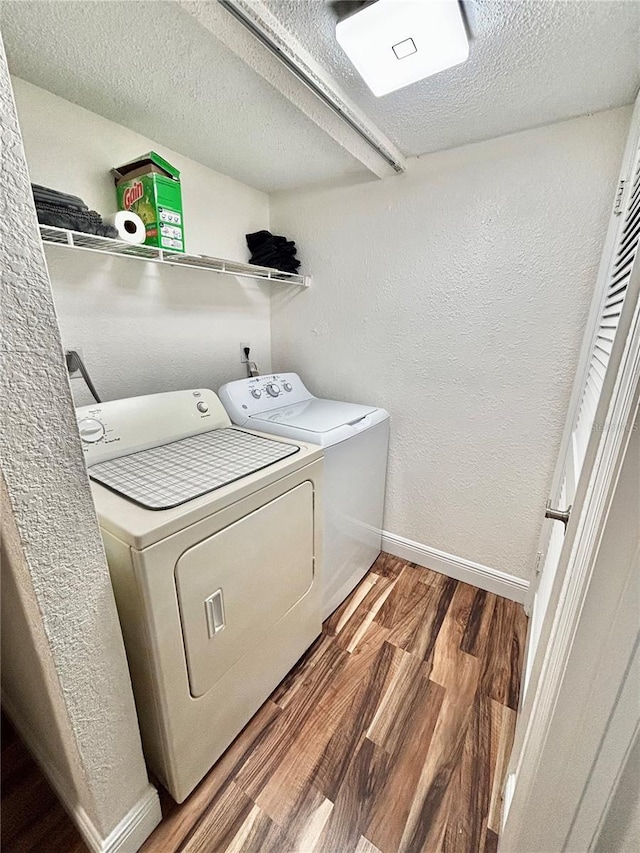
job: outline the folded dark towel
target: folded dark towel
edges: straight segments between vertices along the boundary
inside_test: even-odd
[[[295,249],[295,242],[287,240],[287,238],[283,236],[279,236],[275,235],[277,236],[273,236],[272,241],[279,249]]]
[[[260,255],[261,256],[252,255],[250,261],[253,264],[261,266],[273,266],[280,256],[275,253],[274,254]]]
[[[32,190],[36,204],[40,201],[55,204],[60,204],[81,209],[88,209],[86,204],[78,197],[63,193],[59,191],[36,184],[32,184]]]
[[[290,260],[296,256],[294,255],[279,252],[276,250],[272,250],[270,251],[262,251],[258,253],[254,253],[252,256],[252,261],[257,264],[267,265],[278,259],[286,260]]]
[[[248,247],[252,252],[266,242],[271,241],[272,237],[271,233],[267,230],[263,230],[246,235],[246,238]]]
[[[288,241],[286,237],[278,235],[272,235],[266,230],[261,231],[246,235],[247,243],[250,250],[255,254],[262,247],[269,245],[274,245],[280,248],[295,249],[295,241]]]
[[[270,267],[286,272],[296,273],[300,266],[300,262],[296,257],[296,248],[295,243],[280,235],[273,235],[266,229],[246,235],[247,244],[252,253],[250,260],[251,264]]]
[[[300,266],[300,262],[296,262],[292,264],[282,263],[279,262],[278,264],[274,265],[275,268],[285,272],[296,273],[298,272]]]
[[[79,208],[62,204],[55,204],[47,202],[36,201],[36,209],[41,210],[67,212],[79,218],[102,221],[100,215],[95,211],[91,211],[87,208]]]
[[[286,256],[292,256],[296,254],[296,250],[295,246],[287,245],[283,244],[277,245],[270,243],[265,243],[260,247],[253,250],[253,255],[258,256],[267,253],[274,252]]]
[[[259,265],[274,267],[283,269],[295,266],[300,267],[300,261],[296,258],[288,258],[277,256],[267,263],[263,263]],[[258,263],[253,257],[250,263]]]
[[[71,209],[65,211],[62,207],[58,210],[37,208],[37,214],[38,220],[41,224],[101,236],[113,238],[118,238],[118,231],[112,226],[99,220],[89,219],[75,215]]]
[[[261,266],[265,266],[280,269],[288,269],[294,266],[296,267],[300,267],[300,261],[295,258],[282,256],[284,255],[277,254],[267,257],[261,257],[251,256],[250,263]]]
[[[36,208],[38,220],[43,224],[104,236],[117,237],[116,229],[102,221],[101,217],[95,211],[83,210],[62,205],[56,205],[37,203]]]
[[[82,199],[39,185],[31,185],[34,198],[38,220],[42,224],[112,238],[118,238],[118,231],[112,226],[104,222],[101,216],[95,211],[89,209]]]

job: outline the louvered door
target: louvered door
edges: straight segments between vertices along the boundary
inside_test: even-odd
[[[619,210],[619,239],[611,261],[583,393],[576,423],[572,436],[573,452],[574,482],[579,478],[590,433],[594,426],[594,418],[625,298],[626,291],[638,250],[640,239],[640,153],[637,147],[628,187],[622,186],[621,202],[626,198],[626,204]],[[595,428],[603,428],[603,424]]]
[[[585,456],[592,432],[616,427],[614,425],[595,423],[595,417],[620,319],[625,306],[625,296],[638,251],[640,240],[640,97],[633,116],[616,199],[608,232],[589,323],[583,347],[583,356],[576,380],[563,444],[549,503],[554,509],[565,510],[572,504],[581,475],[588,474],[584,470]],[[530,679],[558,565],[565,542],[565,526],[559,521],[548,521],[544,527],[539,556],[539,573],[534,582],[524,678],[523,696],[531,686]]]

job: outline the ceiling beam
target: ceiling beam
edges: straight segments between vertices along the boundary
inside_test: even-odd
[[[380,178],[405,171],[406,163],[404,156],[390,140],[353,104],[329,75],[266,7],[260,0],[220,0],[216,2],[175,0],[179,5],[252,69],[284,96],[300,111],[369,171]]]

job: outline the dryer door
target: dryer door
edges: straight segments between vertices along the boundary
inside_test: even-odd
[[[313,485],[305,482],[189,549],[177,561],[175,575],[191,693],[195,698],[206,693],[229,668],[261,642],[272,628],[309,590],[314,576]]]

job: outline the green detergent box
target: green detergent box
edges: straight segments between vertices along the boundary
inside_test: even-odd
[[[116,185],[118,209],[134,211],[144,222],[146,230],[145,244],[174,252],[184,252],[184,235],[180,175],[178,170],[155,152],[150,152],[130,162],[112,170]]]

